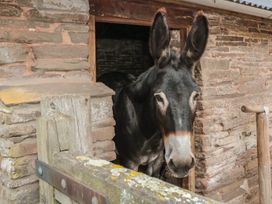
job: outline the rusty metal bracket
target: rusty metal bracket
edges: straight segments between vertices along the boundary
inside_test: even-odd
[[[88,187],[76,181],[70,177],[62,173],[51,167],[45,163],[38,160],[36,160],[36,174],[38,177],[54,187],[55,188],[69,197],[80,204],[107,204],[108,202],[107,198],[104,196],[94,191]]]

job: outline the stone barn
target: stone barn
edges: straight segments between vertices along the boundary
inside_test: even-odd
[[[179,50],[184,44],[184,40],[192,22],[194,13],[199,10],[203,10],[209,20],[210,35],[206,51],[200,63],[195,67],[194,75],[202,90],[202,95],[198,105],[197,117],[195,123],[195,146],[197,159],[196,170],[196,192],[223,202],[235,204],[248,203],[258,203],[257,159],[255,117],[241,112],[241,105],[265,105],[272,108],[272,4],[270,0],[249,0],[245,1],[233,0],[154,0],[150,1],[136,0],[76,0],[1,0],[0,5],[0,179],[0,203],[39,203],[38,180],[35,174],[35,162],[37,158],[36,137],[36,119],[41,115],[40,104],[41,98],[49,94],[56,94],[82,92],[91,92],[91,112],[90,131],[83,134],[89,134],[94,155],[110,161],[115,159],[114,130],[114,123],[111,106],[112,91],[104,85],[95,81],[97,77],[110,71],[120,71],[138,75],[152,65],[148,51],[148,36],[152,18],[156,10],[162,7],[167,8],[171,30],[172,39],[171,46]]]

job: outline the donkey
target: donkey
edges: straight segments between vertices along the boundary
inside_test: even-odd
[[[165,162],[173,177],[182,178],[186,176],[195,163],[195,158],[192,152],[191,145],[191,138],[196,108],[196,100],[200,93],[200,89],[195,82],[192,75],[192,70],[194,66],[199,60],[205,49],[208,37],[208,23],[207,19],[202,12],[198,12],[194,19],[192,26],[187,38],[185,48],[179,53],[170,49],[170,34],[165,9],[160,9],[155,15],[150,32],[149,47],[151,55],[154,61],[154,65],[135,79],[132,77],[127,77],[123,80],[125,84],[120,85],[120,77],[114,82],[112,76],[109,83],[108,78],[110,74],[101,77],[100,80],[115,89],[116,93],[113,99],[114,103],[113,107],[114,117],[116,121],[115,129],[116,133],[114,139],[120,164],[126,167],[137,171],[140,170],[149,175],[159,178],[163,163]]]

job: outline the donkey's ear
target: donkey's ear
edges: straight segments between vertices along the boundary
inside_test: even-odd
[[[154,19],[153,23],[151,27],[150,34],[149,43],[150,53],[154,60],[156,64],[160,66],[165,60],[169,58],[169,51],[170,37],[170,33],[169,28],[167,23],[166,12],[165,8],[160,8],[157,12],[154,18]]]
[[[201,11],[199,12],[198,12],[194,19],[193,24],[190,31],[186,41],[186,44],[181,56],[189,66],[190,66],[194,65],[192,64],[198,61],[204,52],[207,43],[209,30],[208,27],[208,21],[203,12]]]

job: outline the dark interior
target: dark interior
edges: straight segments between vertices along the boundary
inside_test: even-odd
[[[148,43],[149,35],[149,27],[145,26],[140,26],[120,24],[102,23],[96,23],[96,62],[97,78],[106,73],[115,71],[127,73],[137,76],[146,70],[153,65],[153,61],[149,53]]]

